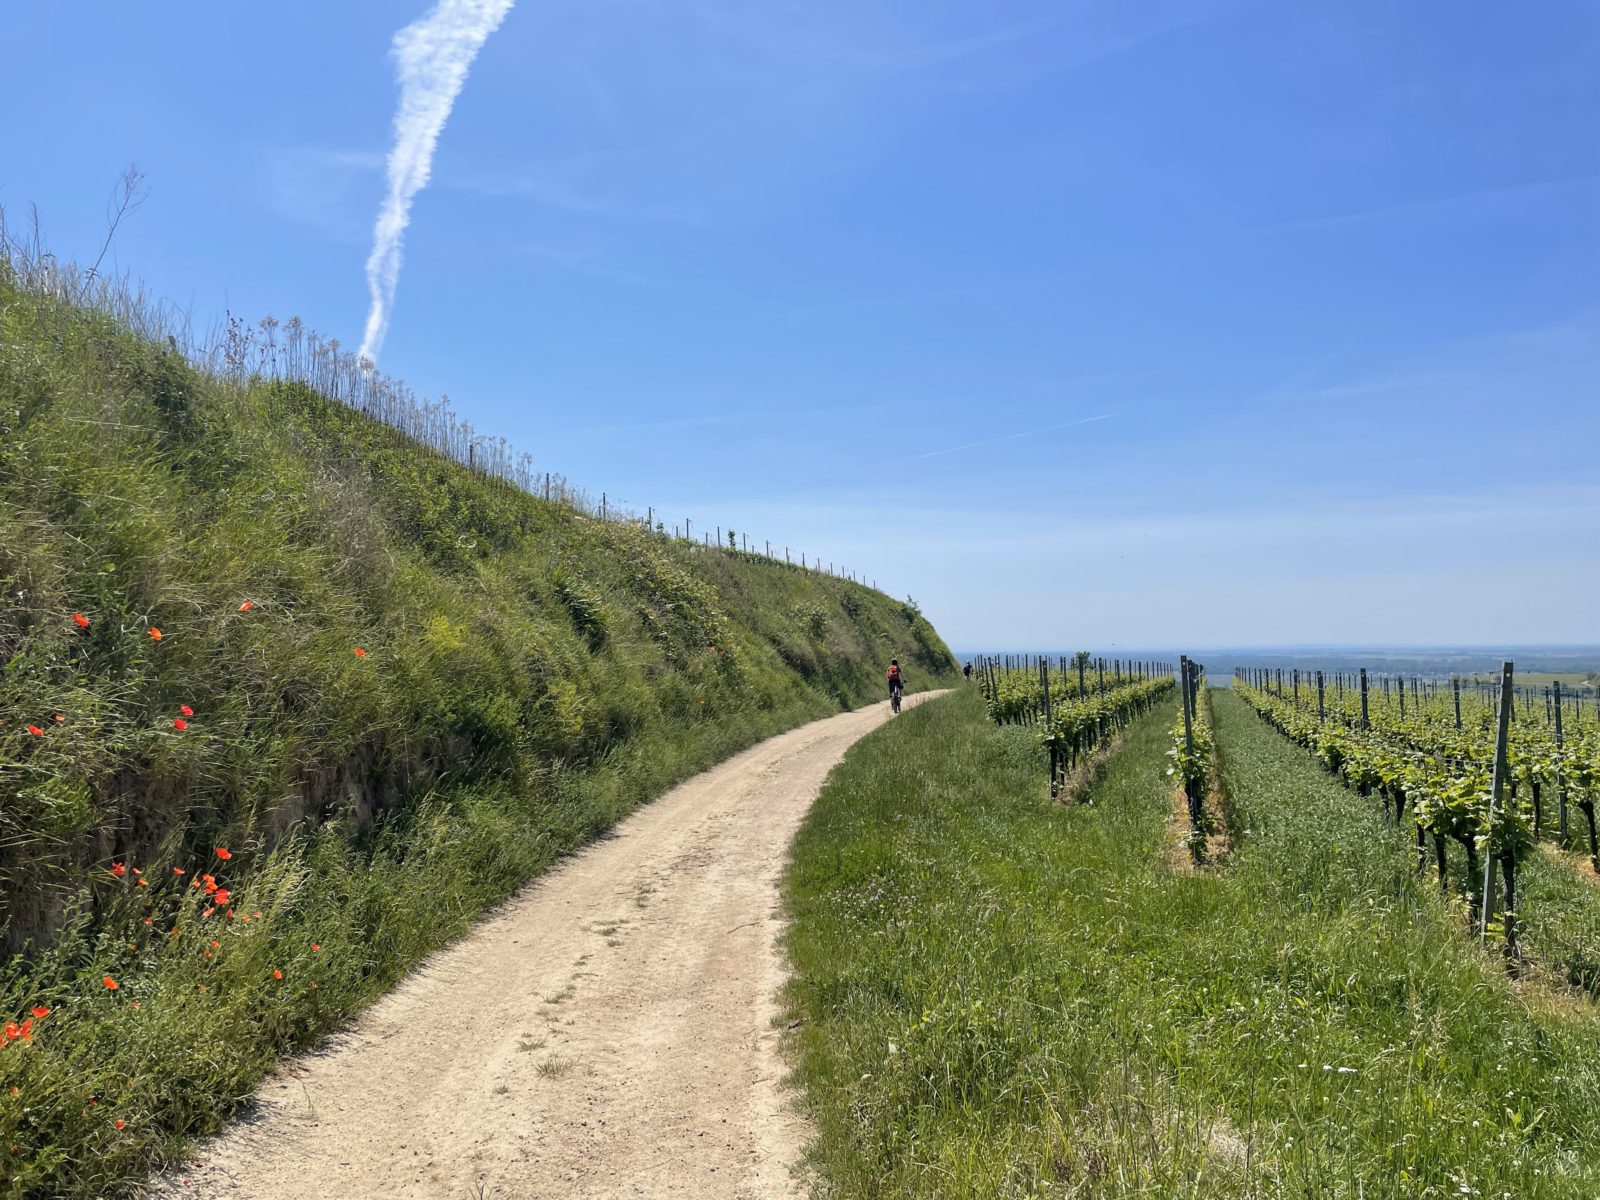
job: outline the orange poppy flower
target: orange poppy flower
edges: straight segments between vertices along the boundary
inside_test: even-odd
[[[183,717],[194,717],[194,710],[189,705],[185,704],[180,706],[180,712]]]
[[[117,990],[120,986],[116,980],[107,974],[103,977],[102,982],[105,988],[112,991]]]
[[[34,736],[43,736],[43,729],[30,723],[26,727],[28,732]]]
[[[311,949],[315,952],[320,952],[321,948],[320,944],[316,943],[311,943]]]
[[[115,1122],[115,1127],[119,1132],[125,1128],[125,1121],[119,1118]]]
[[[81,628],[85,628],[89,627],[90,623],[89,619],[80,612],[74,612],[72,616],[73,621]]]
[[[216,857],[224,861],[231,859],[232,855],[230,851],[225,848],[219,847],[215,851]]]
[[[42,1019],[48,1016],[50,1011],[46,1006],[34,1006],[31,1010],[32,1016],[38,1019]]]
[[[229,890],[224,888],[219,888],[214,895],[214,900],[216,904],[225,906],[227,904],[230,894]]]
[[[180,731],[188,730],[188,725],[186,721],[180,717],[173,720],[173,724],[174,728]]]
[[[136,867],[131,869],[134,876],[139,877],[143,875],[143,870]]]
[[[31,1041],[32,1033],[33,1019],[29,1018],[24,1020],[21,1024],[20,1029],[20,1035],[23,1041]]]
[[[216,910],[214,906],[206,908],[202,913],[203,918],[213,915]]]
[[[136,880],[136,886],[148,886],[148,881],[141,877]]]
[[[278,969],[274,969],[272,973],[274,980],[282,980],[283,976],[282,971]]]
[[[239,605],[238,612],[245,613],[249,611],[255,606],[255,602],[247,599]]]
[[[353,652],[356,656],[365,658],[367,655],[367,651],[363,648],[359,647],[355,647]]]
[[[119,862],[114,864],[110,869],[110,873],[119,878],[125,876],[127,868],[123,863]]]
[[[66,717],[62,714],[57,714],[52,718],[56,724],[64,723]]]
[[[212,959],[213,956],[212,951],[208,950],[203,952],[203,957],[208,960]]]
[[[4,1037],[9,1040],[17,1039],[20,1035],[20,1028],[16,1021],[7,1021],[4,1026]]]
[[[181,876],[186,873],[184,868],[174,866],[172,869],[173,875]]]
[[[148,631],[149,636],[156,641],[162,640],[163,635],[161,631],[158,627],[151,626]]]

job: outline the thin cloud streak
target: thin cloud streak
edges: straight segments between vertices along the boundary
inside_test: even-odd
[[[372,249],[365,268],[372,302],[359,355],[374,363],[387,331],[403,258],[403,243],[414,196],[427,185],[438,140],[479,50],[508,14],[516,0],[440,0],[431,11],[396,34],[391,47],[400,86],[400,99],[394,120],[394,145],[388,157],[388,191],[375,224]]]
[[[1107,413],[1007,435],[912,456],[904,461],[914,461],[946,455],[1010,440],[1014,440],[1109,419],[1117,414]]]

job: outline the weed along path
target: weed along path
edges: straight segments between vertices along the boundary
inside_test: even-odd
[[[258,1115],[202,1147],[197,1163],[154,1184],[157,1196],[249,1200],[625,1197],[767,1198],[803,1195],[791,1171],[807,1136],[781,1085],[775,996],[787,973],[779,948],[778,884],[793,836],[829,771],[853,743],[888,718],[887,704],[821,720],[775,737],[688,781],[627,819],[612,835],[552,870],[452,947],[436,955],[321,1054],[288,1063],[262,1086]]]

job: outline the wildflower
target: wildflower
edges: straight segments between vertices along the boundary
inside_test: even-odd
[[[212,959],[213,955],[212,951],[208,950],[203,952],[203,957],[208,960]]]
[[[115,979],[108,975],[105,975],[102,980],[104,987],[108,990],[114,991],[118,989],[120,985]]]
[[[147,925],[153,925],[153,918],[148,916],[142,921]]]
[[[4,1026],[4,1037],[8,1040],[14,1040],[20,1036],[20,1028],[17,1022],[13,1021],[7,1021]]]
[[[216,857],[224,861],[230,860],[232,856],[231,852],[225,848],[219,847],[215,851]]]
[[[110,873],[114,876],[120,878],[125,876],[127,868],[123,863],[119,862],[114,864],[110,869]]]
[[[359,647],[355,647],[353,652],[357,657],[361,657],[363,658],[367,656],[367,651],[363,648]]]
[[[172,873],[177,876],[181,876],[186,873],[184,868],[174,866],[172,869]]]
[[[180,717],[173,720],[173,727],[180,731],[188,730],[188,725],[186,721]]]
[[[64,723],[66,718],[63,714],[54,714],[53,721],[58,724]]]
[[[135,877],[141,877],[143,874],[143,870],[139,868],[135,867],[131,869],[132,873]]]
[[[151,626],[148,631],[149,636],[154,640],[159,642],[162,639],[163,635],[161,631],[158,627]]]
[[[213,949],[220,949],[220,941],[214,939],[209,943]]]
[[[140,1007],[140,1001],[134,1000],[130,1002],[132,1008],[137,1009]]]
[[[180,712],[183,717],[194,717],[194,710],[189,705],[185,704],[180,706]]]
[[[315,952],[320,952],[321,948],[320,944],[316,943],[311,943],[311,949]]]
[[[259,909],[253,913],[254,919],[262,919],[262,913]]]
[[[33,1006],[30,1011],[33,1017],[41,1020],[48,1016],[50,1011],[48,1007],[42,1006]]]
[[[245,613],[250,611],[255,605],[254,601],[246,599],[246,600],[242,602],[238,609],[239,613]]]
[[[115,1127],[119,1132],[125,1128],[125,1121],[119,1118],[115,1122]]]
[[[29,733],[34,736],[43,736],[44,731],[39,727],[30,723],[26,727]]]
[[[21,1091],[20,1087],[16,1086],[11,1086],[9,1090],[11,1095],[19,1095]]]
[[[89,619],[80,612],[74,612],[72,616],[73,621],[81,628],[88,628],[90,624]]]
[[[198,989],[203,992],[207,990],[207,985],[204,983],[198,983]]]
[[[214,895],[214,901],[216,905],[226,906],[231,892],[225,888],[219,888]]]
[[[141,877],[136,880],[136,885],[141,887],[148,886],[148,881]]]
[[[283,975],[281,969],[274,969],[272,973],[274,980],[283,980]]]
[[[205,918],[213,915],[216,910],[214,906],[208,906],[202,913],[202,917]]]
[[[24,1020],[20,1026],[20,1036],[22,1040],[31,1042],[32,1033],[33,1019],[29,1018]]]

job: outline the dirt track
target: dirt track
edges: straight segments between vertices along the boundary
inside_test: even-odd
[[[453,946],[434,956],[324,1053],[291,1064],[262,1087],[260,1116],[203,1147],[198,1163],[154,1187],[154,1195],[213,1200],[622,1197],[771,1198],[805,1195],[792,1171],[807,1133],[783,1094],[774,995],[783,978],[776,890],[791,838],[829,771],[850,745],[889,716],[884,704],[819,721],[769,740],[676,788],[623,823],[613,835],[559,866]]]

